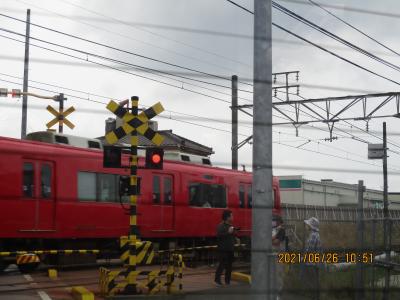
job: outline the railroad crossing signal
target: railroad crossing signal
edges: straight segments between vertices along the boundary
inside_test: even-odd
[[[138,114],[138,104],[139,98],[135,96],[131,97],[132,109],[132,113],[114,101],[110,101],[106,108],[124,121],[123,125],[106,134],[105,139],[110,145],[114,144],[123,137],[130,135],[131,142],[130,153],[130,175],[129,182],[130,210],[129,233],[128,237],[121,237],[121,247],[122,253],[121,258],[127,265],[126,270],[121,273],[125,280],[123,290],[123,294],[138,294],[136,278],[138,273],[136,269],[137,259],[143,255],[137,247],[136,243],[138,236],[137,217],[136,213],[137,209],[137,202],[139,181],[137,176],[138,162],[137,150],[138,146],[138,133],[144,136],[150,140],[155,144],[159,146],[163,142],[164,137],[150,128],[147,122],[152,118],[161,113],[164,109],[159,102],[149,108]],[[153,161],[157,166],[162,165],[162,153],[157,152]],[[104,157],[104,162],[108,161]],[[105,150],[104,154],[108,153]]]
[[[58,123],[62,127],[63,124],[67,125],[70,129],[72,129],[76,126],[74,124],[69,121],[69,120],[65,118],[70,114],[75,111],[75,108],[73,106],[64,111],[62,109],[59,111],[58,111],[49,105],[47,106],[47,110],[55,116],[55,118],[46,124],[47,128],[51,128],[53,126]]]
[[[140,113],[139,115],[135,116],[127,110],[114,101],[110,101],[108,105],[107,104],[107,109],[114,113],[117,117],[121,118],[124,122],[124,124],[116,129],[110,132],[105,136],[106,140],[109,144],[115,144],[118,140],[127,135],[135,131],[136,131],[150,140],[155,144],[159,146],[164,139],[164,137],[151,129],[148,124],[148,121],[162,112],[164,109],[160,102],[156,103],[156,104]]]

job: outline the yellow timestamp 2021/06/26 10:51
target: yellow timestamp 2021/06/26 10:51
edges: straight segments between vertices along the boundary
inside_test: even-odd
[[[289,264],[298,264],[302,263],[309,264],[314,264],[319,263],[330,264],[342,262],[343,263],[363,263],[368,264],[373,262],[374,254],[371,252],[311,252],[282,252],[278,253],[277,260],[278,263]]]

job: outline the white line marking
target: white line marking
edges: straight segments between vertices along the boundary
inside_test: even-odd
[[[52,300],[48,294],[44,291],[38,291],[38,293],[39,297],[43,300]]]
[[[34,281],[31,275],[27,274],[24,274],[23,276],[27,281],[32,282]]]

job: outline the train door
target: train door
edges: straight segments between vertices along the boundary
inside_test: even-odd
[[[37,212],[38,213],[37,218],[38,229],[43,230],[50,230],[54,229],[55,209],[55,200],[54,177],[54,163],[45,161],[37,163],[39,170],[37,178],[38,182],[37,186],[38,188],[38,206],[39,208]]]
[[[156,222],[158,230],[165,231],[169,231],[174,230],[174,216],[173,181],[173,176],[168,174],[155,174],[153,177],[153,202],[154,208],[158,218]]]
[[[29,212],[29,216],[23,229],[26,230],[52,230],[54,227],[54,211],[55,207],[54,200],[54,164],[51,162],[26,160],[23,163],[23,169],[22,196],[23,200],[30,200],[26,204],[24,210]]]
[[[35,183],[36,173],[35,162],[30,160],[24,160],[22,166],[22,185],[21,206],[17,207],[15,213],[19,214],[18,221],[20,225],[20,230],[24,231],[29,230],[35,230],[36,226],[36,213],[37,209],[36,186],[36,181]]]

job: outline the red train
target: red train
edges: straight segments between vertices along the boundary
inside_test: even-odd
[[[127,234],[129,221],[127,199],[119,200],[119,175],[129,175],[129,169],[103,169],[103,153],[97,149],[81,148],[65,145],[0,137],[0,251],[13,250],[64,248],[109,248],[117,245],[119,236]],[[141,186],[137,209],[140,234],[142,239],[149,239],[165,248],[172,242],[180,246],[190,243],[206,242],[215,237],[215,228],[220,221],[222,209],[230,208],[234,214],[234,225],[241,228],[239,235],[249,237],[251,233],[251,189],[252,175],[249,173],[178,161],[164,160],[164,170],[154,170],[140,169],[139,174]],[[275,212],[280,213],[280,197],[278,181],[275,177],[273,183]],[[139,158],[139,166],[144,164],[143,158]],[[128,165],[128,155],[122,158]]]

